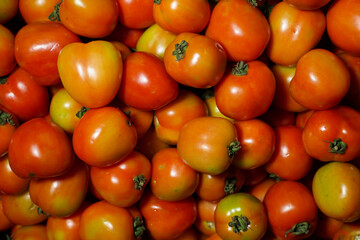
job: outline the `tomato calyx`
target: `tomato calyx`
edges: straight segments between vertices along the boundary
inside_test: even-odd
[[[332,142],[328,141],[324,141],[329,143],[330,153],[340,154],[344,154],[347,147],[347,144],[340,139],[341,138],[337,138]]]
[[[180,43],[176,43],[175,45],[175,49],[172,53],[173,56],[175,56],[177,61],[179,61],[185,57],[185,53],[188,46],[188,43],[184,40],[183,39]]]
[[[142,218],[138,216],[137,215],[134,219],[133,225],[134,229],[134,234],[136,239],[140,239],[144,233],[146,229],[144,225],[144,222]]]
[[[285,180],[277,175],[278,174],[273,173],[269,173],[268,177],[273,179],[277,182],[282,181],[280,180]]]
[[[253,7],[257,7],[258,5],[257,0],[247,0]]]
[[[8,78],[8,76],[3,76],[5,77],[0,77],[0,84],[5,84],[7,82]]]
[[[54,22],[56,21],[60,21],[58,22],[62,21],[60,19],[59,10],[60,6],[63,1],[64,0],[59,0],[61,1],[54,6],[54,10],[48,17],[49,20]]]
[[[0,110],[0,125],[2,126],[6,124],[9,124],[14,126],[17,124],[13,121],[13,117],[12,114],[6,112],[2,110]]]
[[[209,89],[205,91],[202,95],[202,99],[206,100],[207,99],[214,97],[214,91],[211,89]]]
[[[298,236],[299,235],[305,234],[305,235],[309,233],[311,226],[308,222],[303,222],[296,224],[290,229],[285,232],[285,238],[287,238],[287,235],[291,233],[294,235]]]
[[[233,67],[232,70],[232,74],[238,76],[242,76],[247,75],[248,65],[246,62],[242,61],[239,61],[241,62],[237,62]]]
[[[141,174],[133,178],[135,189],[140,190],[142,190],[145,185],[146,181],[146,178]]]
[[[206,226],[210,229],[215,229],[215,223],[212,221],[205,221]]]
[[[80,120],[84,115],[90,108],[84,107],[83,107],[76,113],[76,115]]]
[[[237,180],[235,177],[229,177],[231,178],[227,178],[225,183],[224,190],[226,196],[232,194],[236,192],[237,188],[236,184]]]
[[[229,146],[227,146],[228,152],[228,154],[231,159],[234,158],[235,154],[241,149],[241,146],[239,141],[234,141],[236,142],[231,142]]]
[[[161,2],[161,0],[153,0],[154,3],[159,5]]]
[[[228,223],[228,226],[232,227],[234,233],[244,232],[248,230],[249,228],[250,222],[248,218],[244,216],[241,215],[240,217],[236,215],[232,217],[232,221]]]
[[[37,211],[38,215],[44,215],[48,217],[52,216],[46,213],[39,207],[38,206]]]

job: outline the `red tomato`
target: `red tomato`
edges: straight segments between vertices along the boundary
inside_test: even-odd
[[[295,112],[291,112],[284,110],[271,106],[270,107],[263,115],[262,115],[258,118],[260,119],[274,128],[280,126],[295,125],[296,116]]]
[[[153,6],[154,4],[152,0],[117,0],[119,8],[119,15],[118,19],[121,24],[129,28],[138,29],[143,29],[148,27],[154,24],[153,13]]]
[[[257,59],[264,51],[270,39],[270,27],[267,20],[260,10],[256,8],[246,0],[231,0],[227,1],[219,1],[215,6],[212,12],[209,24],[208,24],[205,35],[219,42],[224,48],[229,60],[234,61],[251,61]]]
[[[246,191],[247,192],[259,199],[262,203],[263,201],[265,196],[270,187],[276,183],[276,180],[272,178],[267,178],[262,181],[261,182],[249,187]]]
[[[294,76],[290,83],[290,92],[293,98],[300,104],[308,109],[321,110],[328,109],[337,105],[346,94],[350,86],[350,74],[345,64],[333,53],[325,49],[318,48],[309,51],[302,56],[298,62],[296,67],[296,71]]]
[[[19,10],[22,17],[25,21],[27,24],[35,22],[46,21],[50,21],[49,16],[54,10],[54,6],[59,3],[59,0],[48,0],[44,1],[34,0],[19,0]]]
[[[8,194],[13,195],[20,194],[26,190],[28,189],[29,183],[29,179],[25,179],[21,178],[14,173],[11,168],[9,164],[8,156],[6,155],[0,158],[0,193],[3,194]]]
[[[123,43],[116,41],[111,41],[112,44],[120,51],[123,62],[126,58],[131,52],[131,51],[128,46],[127,46]]]
[[[2,56],[0,64],[0,77],[9,74],[14,69],[16,65],[15,56],[15,37],[14,35],[9,29],[2,25],[0,25],[0,55]]]
[[[302,129],[304,128],[307,121],[310,117],[315,111],[316,110],[308,110],[303,112],[297,113],[295,121],[295,125],[300,128]]]
[[[15,224],[10,221],[5,215],[3,210],[2,201],[0,197],[0,231],[3,231],[8,230],[14,226]]]
[[[196,199],[197,207],[197,216],[196,220],[194,224],[197,229],[198,230],[202,233],[208,236],[212,235],[216,233],[215,226],[215,218],[214,216],[218,201],[208,201],[198,198]]]
[[[203,94],[203,96],[204,100],[208,109],[208,114],[209,116],[226,118],[227,119],[231,121],[235,121],[235,120],[228,117],[221,113],[217,106],[216,101],[214,94],[213,88],[209,89]]]
[[[129,106],[137,108],[141,110],[156,110],[166,105],[172,101],[177,97],[179,89],[177,82],[172,79],[168,74],[163,63],[159,58],[152,54],[144,52],[133,52],[125,59],[123,77],[118,96],[122,102]]]
[[[75,128],[72,138],[73,148],[77,156],[86,163],[92,166],[103,167],[115,164],[123,159],[132,152],[137,142],[137,135],[135,127],[121,110],[108,106],[110,107],[105,107],[90,109],[81,119]]]
[[[265,167],[261,166],[256,168],[247,170],[245,172],[246,175],[245,179],[244,186],[253,186],[258,184],[264,180],[265,180],[268,175],[268,174],[264,168]]]
[[[101,40],[97,40],[87,43],[73,43],[69,44],[63,48],[58,57],[58,68],[62,84],[74,100],[86,107],[93,108],[101,107],[107,105],[113,100],[117,93],[121,84],[123,69],[123,63],[120,52],[117,49],[112,43]]]
[[[360,141],[360,113],[357,111],[349,107],[340,105],[331,109],[320,111],[315,111],[307,121],[303,130],[303,134],[302,138],[305,149],[308,154],[314,158],[324,162],[335,161],[340,161],[344,162],[353,160],[360,157],[360,148],[357,146]]]
[[[171,202],[158,199],[149,191],[147,191],[140,200],[139,204],[139,208],[143,216],[148,235],[152,238],[159,240],[170,240],[175,239],[185,232],[195,222],[197,213],[196,207],[196,203],[192,196],[185,199],[179,201],[175,201]]]
[[[153,16],[155,21],[159,26],[168,31],[178,34],[184,32],[199,33],[204,30],[208,23],[210,18],[211,12],[209,2],[205,0],[191,1],[193,0],[155,0],[153,8]]]
[[[335,236],[334,234],[332,240],[350,239],[355,239],[359,237],[360,235],[360,223],[358,222],[355,222],[351,223],[346,223],[341,226],[339,230],[335,232]]]
[[[332,238],[341,227],[345,223],[341,221],[333,218],[331,218],[325,215],[320,212],[319,217],[318,225],[317,227],[314,235],[322,239],[332,239]]]
[[[64,174],[70,169],[74,162],[74,158],[70,140],[63,130],[55,124],[43,118],[35,118],[26,122],[19,126],[13,135],[10,143],[8,152],[9,162],[11,168],[15,174],[23,178],[34,177],[38,177],[42,178],[58,176]]]
[[[149,160],[143,155],[135,151],[134,151],[118,163],[109,167],[91,167],[90,171],[92,183],[95,189],[103,199],[112,204],[119,207],[129,207],[135,204],[141,197],[145,188],[150,180],[152,167]]]
[[[317,226],[318,218],[318,210],[313,195],[307,187],[299,182],[293,181],[288,181],[284,180],[276,183],[272,186],[270,188],[267,192],[264,199],[264,204],[267,212],[269,225],[273,234],[280,239],[306,239],[314,233]]]
[[[259,61],[252,61],[247,63],[243,62],[239,62],[231,68],[229,67],[225,73],[223,78],[215,87],[214,92],[217,105],[220,111],[225,115],[236,120],[248,120],[259,116],[265,113],[270,106],[273,100],[275,92],[275,87],[276,85],[274,75],[267,65]]]
[[[321,8],[330,2],[332,0],[285,0],[288,4],[292,6],[301,10],[316,10]]]
[[[5,155],[8,151],[8,147],[12,136],[19,124],[19,123],[15,115],[0,105],[0,135],[2,136],[0,139],[0,157]]]
[[[42,224],[33,224],[35,225],[24,226],[20,226],[14,231],[13,231],[11,235],[11,239],[18,240],[36,239],[37,240],[48,240],[47,229],[46,231],[46,226]]]
[[[6,23],[15,17],[16,13],[17,13],[18,9],[19,0],[2,0],[0,4],[0,24],[2,24]]]
[[[60,82],[57,62],[59,53],[63,47],[71,43],[80,42],[80,40],[78,36],[59,23],[51,22],[37,22],[33,23],[27,24],[18,31],[15,37],[15,57],[19,66],[37,78],[35,80],[42,85],[54,85]]]
[[[170,145],[166,143],[159,139],[157,135],[154,127],[152,126],[145,134],[141,139],[139,139],[136,145],[135,150],[145,155],[148,159],[152,159],[152,158],[156,153],[162,149],[165,149],[171,147]]]
[[[136,29],[128,28],[119,23],[118,23],[115,28],[113,32],[105,38],[106,40],[111,41],[118,41],[122,43],[123,43],[130,48],[135,49],[136,49],[137,43],[139,39],[142,35],[144,33],[145,29]]]

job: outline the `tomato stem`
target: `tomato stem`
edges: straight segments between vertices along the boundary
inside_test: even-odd
[[[146,178],[141,174],[133,178],[134,183],[136,184],[134,185],[136,190],[142,190],[145,185],[146,182]]]
[[[44,216],[50,217],[50,215],[46,213],[39,207],[38,206],[37,211],[38,215],[46,215]]]
[[[83,107],[76,113],[76,115],[80,120],[84,115],[90,108],[84,107]]]
[[[347,144],[344,142],[339,138],[336,139],[335,138],[333,142],[328,141],[324,141],[329,143],[330,153],[340,154],[344,154],[347,147]]]
[[[134,234],[136,239],[140,239],[144,233],[146,229],[144,225],[144,223],[141,217],[138,216],[134,218],[133,226],[134,228]]]
[[[212,221],[205,221],[206,226],[210,229],[215,229],[215,223]]]
[[[60,19],[59,10],[60,6],[63,1],[64,0],[62,0],[54,6],[54,10],[48,17],[49,20],[54,22],[55,21],[60,21],[58,22],[62,21]]]
[[[16,125],[14,121],[13,122],[13,118],[12,114],[8,113],[4,111],[0,110],[0,125],[2,125],[9,124],[14,126]]]
[[[250,222],[247,217],[241,215],[240,217],[238,216],[234,216],[232,217],[232,221],[228,223],[228,226],[232,227],[234,233],[244,232],[248,230],[250,223]]]
[[[236,184],[237,180],[235,177],[230,177],[232,178],[227,178],[225,184],[224,189],[226,196],[232,194],[236,192],[237,188]]]
[[[8,78],[8,76],[3,76],[5,77],[0,77],[0,84],[5,84],[7,82]]]
[[[159,5],[161,2],[161,0],[153,0],[154,3]]]
[[[284,179],[279,177],[277,174],[273,173],[269,173],[268,177],[273,179],[277,182],[282,181],[280,180],[284,180]]]
[[[214,91],[211,89],[206,90],[202,95],[202,98],[206,100],[207,99],[212,98],[210,97],[214,97]]]
[[[257,7],[258,5],[257,0],[247,0],[253,7]]]
[[[6,236],[6,240],[13,240],[13,239],[8,233]]]
[[[184,40],[183,39],[180,43],[176,43],[175,45],[175,49],[172,53],[172,55],[176,56],[176,60],[179,61],[185,57],[185,53],[188,46],[188,43]]]
[[[239,151],[241,148],[240,142],[238,141],[236,141],[231,143],[229,144],[231,145],[227,146],[228,152],[228,154],[230,158],[234,158],[235,155],[237,151]]]
[[[238,62],[233,66],[232,70],[232,74],[238,76],[242,76],[247,75],[248,68],[248,64],[246,62],[242,61],[239,62]]]
[[[303,222],[296,224],[290,229],[285,232],[285,238],[287,238],[287,235],[290,233],[297,236],[297,235],[308,234],[310,230],[311,226],[308,222]]]

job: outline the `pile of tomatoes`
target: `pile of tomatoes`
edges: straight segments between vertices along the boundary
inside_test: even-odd
[[[35,239],[64,240],[91,240],[95,239],[146,240],[352,239],[360,239],[360,0],[68,0],[0,0],[0,235],[15,240]]]

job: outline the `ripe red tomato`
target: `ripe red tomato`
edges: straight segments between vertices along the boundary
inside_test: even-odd
[[[19,10],[22,17],[25,21],[27,24],[35,22],[46,21],[50,21],[49,16],[54,10],[54,6],[59,3],[59,0],[49,0],[45,1],[33,0],[19,0]]]
[[[296,116],[295,112],[286,111],[276,107],[270,106],[270,107],[264,114],[259,117],[259,119],[270,125],[270,126],[274,128],[279,126],[294,125],[295,125]]]
[[[288,4],[292,6],[301,10],[316,10],[321,8],[330,2],[332,0],[285,0]]]
[[[0,64],[0,77],[9,74],[14,69],[16,65],[15,56],[15,37],[14,35],[9,29],[2,25],[0,25],[0,55],[2,56]]]
[[[335,232],[335,236],[334,234],[332,240],[350,239],[355,239],[359,237],[360,235],[360,223],[358,222],[355,222],[351,223],[346,223],[341,226],[339,230]]]
[[[153,126],[150,127],[150,128],[142,138],[138,140],[135,149],[136,150],[141,153],[145,155],[148,159],[152,159],[152,158],[156,153],[162,149],[166,149],[172,146],[168,144],[159,139]]]
[[[306,239],[314,233],[317,226],[318,218],[318,209],[313,196],[309,189],[304,185],[299,182],[283,180],[272,185],[267,192],[264,199],[264,203],[266,210],[270,229],[274,235],[280,239]]]
[[[8,230],[14,226],[15,224],[10,221],[5,215],[3,210],[2,201],[0,197],[0,231],[3,231]]]
[[[212,12],[209,24],[207,26],[205,35],[219,42],[224,48],[229,60],[232,61],[251,61],[257,59],[264,51],[270,39],[270,27],[267,20],[261,11],[246,0],[230,0],[228,1],[219,1],[215,6]]]
[[[203,94],[203,96],[204,100],[208,109],[208,115],[210,116],[217,117],[221,117],[227,119],[231,121],[235,121],[235,120],[228,117],[221,113],[217,106],[216,101],[214,94],[213,88],[209,89]]]
[[[19,124],[19,123],[15,115],[0,105],[0,135],[2,136],[0,139],[0,157],[5,155],[8,151],[8,147],[12,136]]]
[[[236,120],[248,120],[259,116],[265,113],[272,103],[274,97],[276,84],[274,75],[273,74],[269,67],[260,61],[252,61],[247,63],[243,62],[239,62],[231,67],[229,66],[225,73],[223,78],[214,88],[216,103],[220,111],[225,115]]]
[[[29,183],[29,179],[25,179],[21,178],[14,173],[11,168],[9,164],[8,156],[6,155],[0,158],[0,194],[8,194],[13,195],[20,194],[26,190],[28,189]]]
[[[327,216],[320,212],[319,213],[319,219],[317,227],[315,232],[314,235],[322,239],[332,239],[333,237],[336,233],[344,224],[345,223],[341,221]]]
[[[196,198],[197,210],[197,216],[196,220],[194,224],[197,229],[198,230],[202,233],[208,236],[210,236],[216,233],[215,226],[215,218],[214,216],[218,201],[209,201],[203,200],[199,198]]]
[[[46,226],[42,224],[33,224],[35,225],[23,226],[18,226],[20,227],[13,231],[12,230],[11,238],[15,240],[35,239],[38,240],[48,240],[47,229],[46,231]]]
[[[118,5],[119,9],[119,14],[118,19],[120,23],[126,27],[134,29],[144,29],[154,24],[153,13],[153,6],[154,4],[152,0],[117,0]]]
[[[262,203],[263,201],[265,196],[270,187],[276,183],[276,180],[272,178],[265,178],[263,181],[247,188],[246,191],[247,192],[259,199]]]
[[[103,39],[110,41],[118,41],[122,43],[123,43],[130,48],[135,49],[136,49],[137,43],[139,39],[142,35],[144,33],[145,29],[136,29],[128,28],[119,23],[118,23],[112,33]]]

